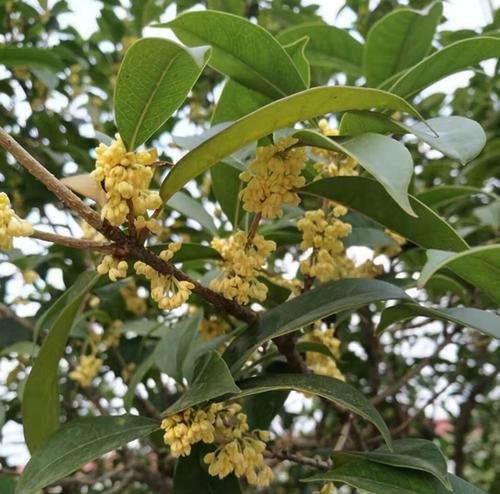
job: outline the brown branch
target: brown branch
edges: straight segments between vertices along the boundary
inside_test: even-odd
[[[292,370],[299,373],[310,373],[311,371],[308,367],[302,356],[295,346],[297,335],[294,333],[291,333],[272,339],[278,350],[286,359]]]
[[[32,332],[34,329],[33,325],[27,320],[19,316],[12,310],[7,306],[1,303],[0,304],[0,317],[10,319],[21,325]]]
[[[31,237],[37,239],[62,245],[69,247],[87,250],[91,250],[104,253],[111,254],[116,250],[114,244],[108,243],[104,243],[83,239],[79,239],[43,231],[35,230]]]
[[[382,402],[388,397],[393,395],[406,385],[412,378],[416,376],[437,357],[443,348],[449,344],[455,332],[450,332],[445,337],[443,341],[438,345],[433,354],[419,362],[419,364],[414,366],[398,381],[392,385],[387,387],[379,394],[372,398],[372,403],[376,405]]]
[[[342,427],[338,438],[333,449],[335,451],[340,451],[343,449],[348,438],[352,423],[354,419],[353,414],[349,415],[348,419],[344,424]]]
[[[281,461],[285,461],[286,460],[290,461],[315,468],[325,469],[329,469],[332,467],[333,463],[331,459],[324,460],[320,458],[313,458],[304,456],[300,453],[294,453],[282,450],[274,449],[269,450],[265,450],[263,455],[269,458],[275,458]]]
[[[99,214],[87,205],[75,194],[50,172],[15,140],[0,126],[0,145],[16,159],[24,168],[41,182],[72,210],[76,212],[88,223],[97,230],[101,232],[102,226],[102,222]]]

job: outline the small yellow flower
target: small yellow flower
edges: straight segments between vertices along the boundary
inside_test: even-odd
[[[267,241],[262,235],[255,235],[250,245],[247,246],[247,236],[245,232],[239,231],[226,238],[214,238],[211,244],[214,249],[218,251],[223,260],[223,275],[211,281],[210,288],[223,294],[225,298],[236,300],[239,304],[246,304],[252,299],[262,301],[266,299],[268,290],[266,285],[257,279],[260,270],[265,266],[267,257],[277,248],[274,241]]]
[[[26,284],[32,284],[37,280],[38,276],[37,272],[33,270],[23,270],[22,273],[23,279]]]
[[[97,272],[101,275],[108,274],[111,281],[116,281],[120,278],[124,278],[127,276],[128,266],[127,261],[123,260],[119,260],[109,255],[103,257],[103,261],[97,266]]]
[[[248,183],[242,191],[243,208],[249,212],[259,213],[265,218],[276,218],[283,216],[283,204],[298,205],[301,200],[294,190],[301,187],[305,184],[305,178],[301,174],[307,158],[303,148],[290,148],[298,140],[290,137],[281,139],[274,145],[258,148],[255,160],[249,165],[248,170],[240,174],[240,180]]]
[[[77,382],[83,387],[89,387],[99,371],[102,365],[103,361],[94,355],[84,355],[80,357],[80,361],[78,366],[74,371],[70,372],[69,377],[73,380]]]
[[[106,203],[102,210],[102,217],[106,219],[114,226],[119,226],[127,221],[129,210],[129,202],[133,203],[134,215],[145,215],[147,210],[158,209],[163,204],[159,194],[148,190],[153,176],[153,168],[148,166],[157,160],[157,150],[152,150],[128,153],[120,136],[117,134],[109,147],[102,143],[96,148],[97,158],[95,168],[92,175],[98,184],[103,187],[106,192]]]
[[[147,304],[146,300],[138,295],[136,283],[132,281],[130,283],[120,289],[120,292],[126,304],[127,310],[137,315],[144,315],[147,310]]]
[[[324,484],[322,488],[318,491],[315,491],[311,494],[335,494],[337,491],[333,483],[329,482],[325,484]]]
[[[209,341],[215,338],[224,334],[229,328],[228,323],[221,319],[214,316],[209,317],[211,318],[205,319],[207,318],[202,319],[200,329],[201,336],[204,341]]]
[[[29,236],[33,234],[33,228],[30,223],[18,217],[14,210],[10,208],[10,201],[7,195],[3,191],[0,194],[0,248],[7,251],[12,249],[12,241],[13,237]]]

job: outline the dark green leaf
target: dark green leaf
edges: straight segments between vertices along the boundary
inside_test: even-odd
[[[488,295],[496,302],[500,302],[500,245],[491,245],[487,246],[477,247],[458,253],[440,250],[427,250],[427,262],[423,268],[419,279],[417,285],[421,287],[425,285],[430,278],[439,270],[443,268],[449,268],[459,276],[480,289]]]
[[[427,54],[431,47],[431,43],[442,15],[442,5],[440,2],[433,5],[428,12],[420,12],[410,9],[397,9],[382,18],[372,26],[368,34],[365,47],[363,64],[365,75],[369,86],[377,86],[394,75],[421,61]]]
[[[394,93],[405,97],[409,97],[419,92],[432,84],[449,75],[468,69],[469,67],[489,58],[496,58],[500,56],[500,39],[498,38],[483,36],[478,36],[474,38],[467,39],[451,44],[427,57],[419,63],[408,70],[390,86],[390,91]]]
[[[450,475],[451,482],[453,489],[453,494],[487,494],[483,490],[458,477],[454,475]]]
[[[450,491],[452,488],[447,471],[447,466],[446,459],[441,451],[435,444],[430,441],[422,439],[417,439],[407,438],[393,441],[393,451],[388,450],[386,446],[370,452],[360,451],[352,451],[332,452],[332,458],[335,466],[341,465],[356,459],[363,459],[391,466],[426,472],[434,476]]]
[[[433,476],[429,474],[402,468],[397,468],[366,460],[356,460],[345,464],[326,472],[315,475],[303,480],[308,481],[327,481],[343,483],[372,494],[448,494],[449,492],[440,481]]]
[[[197,11],[183,13],[172,21],[157,27],[170,27],[179,39],[189,46],[210,45],[213,49],[213,54],[210,63],[214,68],[239,83],[273,99],[279,98],[305,89],[305,84],[290,57],[277,40],[268,32],[264,28],[245,19],[228,13],[213,11]]]
[[[388,194],[380,184],[368,178],[360,177],[336,177],[319,180],[308,185],[301,189],[301,193],[311,194],[333,200],[351,209],[367,216],[382,225],[392,230],[418,245],[428,248],[439,248],[460,251],[467,249],[467,244],[449,224],[438,216],[435,212],[410,195],[410,203],[418,218],[406,214]]]
[[[106,453],[124,445],[131,441],[148,435],[159,428],[159,423],[148,418],[128,415],[121,416],[107,416],[79,418],[70,422],[62,427],[52,435],[48,439],[36,452],[24,470],[17,487],[16,494],[33,494],[56,481],[62,479],[87,463],[100,457]]]
[[[423,192],[416,197],[427,205],[434,208],[454,202],[458,199],[474,196],[478,194],[487,194],[477,187],[453,185],[444,185],[433,187]]]
[[[235,373],[244,363],[250,354],[263,343],[271,339],[297,330],[319,319],[338,312],[358,308],[373,302],[392,299],[404,299],[408,297],[402,290],[388,283],[371,279],[347,279],[326,284],[299,296],[265,313],[258,322],[250,326],[237,337],[233,341],[224,354],[224,358]]]
[[[230,394],[239,393],[240,389],[236,385],[232,376],[225,362],[217,353],[213,352],[204,359],[191,385],[176,402],[163,412],[162,416],[167,416],[172,415],[186,409],[226,394]]]
[[[369,400],[362,395],[357,389],[339,380],[330,377],[313,374],[270,374],[263,376],[257,377],[237,382],[242,391],[241,396],[245,396],[285,389],[291,389],[305,393],[318,395],[337,404],[369,421],[379,430],[387,444],[391,445],[390,433],[382,417]]]
[[[363,50],[363,45],[353,37],[345,30],[332,26],[320,24],[304,24],[292,27],[278,34],[277,38],[283,44],[289,44],[306,36],[309,38],[305,53],[312,66],[323,67],[329,69],[339,70],[355,76],[361,75],[361,69]]]
[[[210,55],[210,48],[202,47],[194,49],[186,49],[169,40],[157,38],[143,38],[134,43],[127,52],[121,66],[116,85],[114,100],[115,117],[118,129],[128,149],[133,150],[147,140],[172,114],[182,103],[200,75]]]
[[[500,317],[492,312],[487,311],[474,308],[459,307],[455,308],[430,308],[411,303],[403,303],[385,309],[382,313],[380,322],[376,332],[380,332],[396,322],[407,320],[420,316],[429,317],[434,319],[445,320],[481,331],[489,335],[500,339]]]
[[[213,235],[217,235],[217,230],[212,217],[198,201],[189,195],[181,191],[179,191],[170,198],[166,205],[171,208],[179,212],[187,218],[197,221],[203,228]]]
[[[76,281],[55,303],[50,310],[55,316],[51,323],[48,334],[38,354],[26,383],[22,405],[22,414],[25,440],[31,452],[35,452],[51,433],[59,427],[59,415],[60,411],[58,375],[59,361],[63,355],[69,333],[72,327],[84,296],[92,287],[97,280],[97,276],[92,271],[86,271]]]
[[[408,198],[408,189],[413,172],[413,161],[410,153],[403,144],[383,135],[371,133],[363,134],[340,143],[314,131],[308,130],[302,130],[293,134],[300,142],[308,145],[341,152],[351,157],[356,161],[378,181],[405,212],[414,217],[415,215]]]
[[[215,165],[211,168],[211,174],[213,191],[216,199],[220,205],[222,210],[235,228],[239,225],[241,212],[241,201],[239,197],[239,193],[241,188],[241,182],[239,178],[240,171],[233,167],[222,162]]]
[[[176,165],[163,182],[161,188],[161,194],[164,200],[168,199],[187,182],[215,164],[244,146],[265,136],[278,129],[287,127],[298,121],[305,120],[331,112],[336,112],[357,109],[385,108],[409,112],[416,115],[416,110],[403,100],[391,94],[371,89],[336,86],[312,88],[272,103],[235,122],[184,156]]]

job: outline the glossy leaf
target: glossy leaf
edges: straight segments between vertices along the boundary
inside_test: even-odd
[[[217,125],[221,123],[234,121],[272,102],[272,99],[258,92],[252,90],[230,79],[226,82],[215,108],[212,118],[212,125]]]
[[[98,458],[105,454],[134,440],[148,435],[159,428],[159,422],[148,418],[128,415],[117,416],[83,417],[72,421],[63,426],[52,435],[48,439],[33,456],[24,470],[17,487],[16,494],[35,494],[41,489],[69,475],[89,462]]]
[[[427,262],[424,266],[417,284],[421,287],[425,285],[430,278],[438,271],[443,268],[450,269],[459,276],[468,282],[477,287],[489,296],[493,300],[500,303],[500,245],[492,245],[472,248],[466,251],[458,253],[440,250],[431,250],[427,251]]]
[[[474,308],[461,307],[449,308],[430,308],[411,303],[403,303],[385,309],[382,313],[380,322],[377,328],[377,332],[381,332],[396,322],[403,321],[420,316],[428,317],[434,319],[449,321],[460,325],[478,330],[496,338],[500,339],[500,317],[494,313]]]
[[[309,37],[305,36],[289,44],[283,46],[286,52],[287,52],[294,63],[303,81],[306,88],[310,88],[310,81],[311,77],[310,70],[310,65],[308,60],[305,54],[306,47],[309,41]]]
[[[350,75],[358,76],[361,75],[361,70],[363,50],[363,45],[353,37],[345,30],[332,26],[320,24],[302,24],[285,30],[278,34],[277,38],[282,44],[286,45],[306,36],[309,38],[309,42],[306,46],[305,54],[310,63],[314,66],[343,71]]]
[[[433,187],[417,195],[417,198],[429,206],[435,208],[445,205],[460,199],[469,198],[481,194],[481,195],[486,194],[480,189],[476,187],[455,185],[444,185]]]
[[[374,451],[334,451],[331,455],[335,466],[344,464],[359,459],[363,459],[386,465],[420,471],[428,473],[437,478],[448,490],[452,489],[451,483],[447,471],[447,467],[446,458],[438,447],[430,441],[422,439],[405,438],[393,442],[393,451],[388,450],[385,446]]]
[[[343,153],[351,157],[356,161],[378,181],[405,212],[411,215],[416,216],[408,200],[408,190],[413,172],[413,161],[410,153],[403,144],[383,135],[372,133],[363,134],[341,143],[331,139],[317,132],[309,130],[302,130],[293,134],[301,143]]]
[[[261,108],[231,124],[219,133],[207,140],[183,157],[166,177],[161,186],[161,194],[164,200],[168,199],[187,182],[227,156],[242,148],[246,145],[267,135],[278,129],[287,127],[299,121],[308,119],[331,112],[336,112],[359,109],[383,108],[408,112],[417,115],[416,110],[403,100],[391,94],[377,90],[351,87],[318,87],[301,92],[274,102]]]
[[[241,187],[241,182],[239,176],[241,172],[237,169],[225,163],[221,162],[211,168],[212,187],[214,195],[222,210],[234,227],[238,227],[242,213],[241,202],[239,195]]]
[[[331,401],[371,422],[379,431],[388,445],[391,446],[390,433],[382,417],[368,399],[364,397],[362,393],[355,388],[337,379],[331,377],[312,374],[271,374],[237,382],[243,392],[238,396],[245,396],[279,390],[290,389],[305,393],[317,395]]]
[[[453,489],[453,494],[487,494],[483,490],[473,485],[457,476],[450,474],[450,478]]]
[[[161,24],[157,27],[167,27],[173,30],[177,37],[188,46],[210,45],[214,51],[210,63],[214,68],[242,85],[274,99],[298,92],[306,88],[305,84],[290,57],[281,45],[270,33],[260,26],[252,23],[246,19],[224,12],[206,10],[200,11],[185,12],[166,24]]]
[[[303,480],[308,481],[327,481],[345,484],[372,494],[449,494],[449,492],[438,479],[429,474],[404,468],[398,468],[366,460],[355,460],[328,471],[317,474]]]
[[[412,126],[408,126],[401,122],[392,119],[382,114],[374,112],[349,112],[342,117],[340,128],[341,135],[353,136],[369,132],[397,134],[413,134],[420,140],[428,144],[433,148],[454,159],[464,164],[475,158],[482,150],[486,142],[486,136],[481,126],[473,120],[460,116],[438,117],[430,119]]]
[[[145,142],[173,113],[183,102],[200,75],[210,55],[210,50],[207,46],[189,50],[169,40],[158,38],[144,38],[135,42],[128,50],[122,63],[117,79],[114,100],[116,124],[127,148],[133,150]]]
[[[388,79],[393,75],[413,66],[424,58],[431,48],[431,43],[442,15],[443,5],[439,2],[434,4],[426,13],[410,9],[397,9],[385,16],[375,23],[368,33],[364,53],[363,66],[368,85],[376,86]]]
[[[258,322],[250,326],[237,337],[236,337],[223,355],[230,368],[235,372],[241,367],[254,350],[268,340],[297,330],[319,319],[338,312],[355,309],[374,302],[393,299],[404,299],[408,297],[402,290],[395,286],[385,282],[371,279],[346,279],[329,283],[316,288],[264,313]]]
[[[58,376],[59,362],[63,355],[69,333],[72,327],[84,296],[89,291],[98,278],[93,272],[87,271],[80,276],[76,281],[55,303],[50,310],[50,315],[45,318],[45,322],[50,322],[49,331],[33,365],[25,386],[22,404],[22,415],[25,440],[31,452],[35,452],[51,433],[59,427],[59,417],[60,413]]]
[[[308,185],[301,189],[301,193],[309,194],[333,200],[353,210],[363,214],[418,245],[428,248],[443,248],[462,251],[468,248],[467,244],[449,224],[438,216],[435,212],[410,195],[410,203],[417,216],[416,218],[405,213],[388,194],[381,185],[372,179],[361,177],[335,177],[319,180]]]
[[[468,69],[469,67],[489,58],[496,58],[500,56],[500,38],[484,36],[479,36],[472,38],[458,41],[432,54],[420,62],[409,69],[390,86],[389,90],[394,93],[406,97],[410,97],[421,91],[432,84],[449,75]]]
[[[215,225],[212,217],[198,201],[183,191],[179,191],[170,198],[166,205],[171,208],[179,212],[187,218],[196,221],[206,230],[213,235],[217,235],[218,230]]]
[[[215,352],[205,358],[188,390],[184,392],[179,399],[163,412],[162,416],[170,416],[183,410],[226,394],[230,394],[239,393],[240,389],[236,385],[227,365],[221,357]]]

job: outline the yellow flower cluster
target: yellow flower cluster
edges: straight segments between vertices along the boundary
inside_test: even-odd
[[[336,330],[332,327],[323,329],[321,321],[316,321],[313,330],[305,335],[303,339],[304,342],[320,343],[326,346],[334,358],[319,352],[306,352],[306,364],[317,374],[328,376],[344,381],[344,376],[337,366],[336,360],[340,359],[340,349],[341,341],[334,336]]]
[[[318,491],[313,491],[313,493],[311,494],[335,494],[337,491],[333,483],[329,482],[327,483],[325,483],[322,488]]]
[[[339,130],[331,127],[330,126],[327,120],[327,119],[324,118],[319,121],[318,126],[323,134],[324,135],[328,137],[334,136],[338,136],[339,134]]]
[[[201,320],[200,330],[201,336],[204,341],[209,341],[215,338],[224,334],[229,328],[229,326],[227,322],[215,316],[211,316],[209,319],[205,318]]]
[[[406,243],[406,239],[398,234],[388,229],[385,229],[385,233],[394,240],[397,244],[384,247],[380,249],[375,253],[379,254],[383,254],[389,257],[393,257],[397,255],[402,251],[401,247]]]
[[[164,431],[164,442],[170,446],[171,453],[174,457],[190,455],[192,444],[200,442],[208,444],[217,443],[216,450],[204,456],[204,462],[209,465],[209,474],[223,478],[234,472],[237,477],[245,477],[250,485],[268,486],[273,476],[273,472],[264,462],[263,452],[269,437],[266,431],[249,431],[246,414],[242,413],[240,405],[234,404],[215,403],[210,405],[205,409],[189,409],[167,418],[162,421],[161,426]]]
[[[10,201],[8,195],[1,191],[0,196],[0,248],[6,251],[12,249],[12,238],[18,236],[29,236],[33,234],[33,228],[30,223],[18,217],[13,209],[10,208]]]
[[[110,255],[106,255],[98,266],[96,271],[101,275],[109,274],[108,275],[111,281],[116,281],[120,278],[124,278],[127,276],[128,266],[127,261],[117,259]]]
[[[82,228],[82,238],[85,239],[94,241],[99,242],[103,242],[107,239],[105,237],[86,222],[83,219],[80,223],[80,227]]]
[[[136,283],[132,281],[128,284],[119,290],[126,304],[127,310],[137,315],[144,315],[147,310],[147,304],[146,300],[138,295]]]
[[[246,304],[252,299],[262,301],[266,299],[268,290],[265,284],[256,279],[260,271],[264,266],[267,258],[276,248],[275,241],[268,241],[261,235],[256,234],[248,246],[246,232],[239,231],[226,238],[216,238],[212,240],[211,246],[219,252],[223,260],[223,276],[212,280],[210,288],[223,294],[225,298],[234,299],[241,304]]]
[[[322,282],[338,279],[341,271],[337,261],[339,256],[344,252],[344,246],[340,238],[344,237],[350,234],[351,230],[351,225],[334,218],[328,222],[328,215],[321,209],[306,212],[304,217],[297,222],[297,228],[303,232],[303,239],[300,246],[302,250],[313,249],[311,256],[300,263],[301,271],[305,274],[317,278]]]
[[[141,261],[137,261],[134,265],[134,269],[138,275],[142,275],[150,281],[151,289],[151,296],[162,310],[172,310],[178,308],[187,301],[191,294],[191,291],[194,287],[193,283],[186,281],[179,281],[172,275],[163,275]],[[181,247],[181,242],[174,242],[169,244],[168,248],[160,253],[159,257],[165,261],[170,261],[174,255]]]
[[[289,148],[298,141],[291,137],[280,139],[276,144],[264,147],[257,148],[256,158],[249,166],[248,170],[240,174],[240,179],[248,183],[242,191],[243,208],[249,212],[259,213],[265,218],[275,218],[283,216],[283,204],[298,205],[300,201],[299,196],[293,190],[302,187],[305,183],[305,178],[300,175],[307,159],[304,148]]]
[[[154,173],[152,167],[148,166],[157,160],[156,150],[152,150],[128,153],[120,136],[117,134],[109,147],[102,143],[96,149],[97,157],[95,169],[92,174],[98,185],[103,187],[106,193],[106,203],[102,210],[102,217],[106,219],[114,226],[118,226],[126,222],[129,211],[129,203],[133,204],[134,214],[139,215],[145,215],[148,209],[158,209],[162,204],[159,194],[148,190]]]
[[[103,361],[93,354],[91,355],[82,355],[80,358],[79,364],[74,371],[70,372],[69,377],[73,380],[77,382],[83,387],[89,387],[99,371],[102,365]]]

